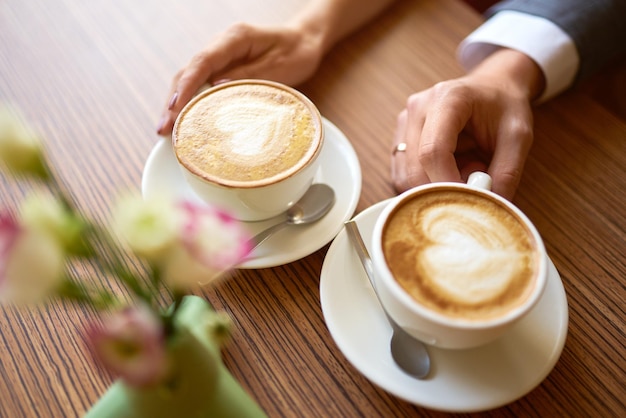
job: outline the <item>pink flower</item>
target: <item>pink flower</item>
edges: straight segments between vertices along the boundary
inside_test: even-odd
[[[132,386],[143,387],[161,382],[165,377],[168,371],[168,361],[165,342],[165,336],[162,324],[154,312],[144,305],[137,305],[117,312],[105,321],[103,326],[93,326],[87,330],[87,338],[96,359],[100,361],[104,367]]]
[[[208,282],[232,268],[243,259],[251,251],[249,234],[243,227],[241,223],[225,212],[210,206],[200,205],[187,201],[183,201],[178,205],[182,221],[179,233],[180,245],[171,251],[164,263],[164,276],[167,283],[176,288],[184,289]]]
[[[119,200],[113,217],[113,228],[134,253],[142,257],[161,270],[165,282],[177,290],[184,291],[201,283],[205,283],[222,274],[233,267],[247,256],[251,249],[249,234],[240,223],[227,213],[214,207],[185,201],[179,202],[164,198],[143,199],[139,196],[129,195]]]
[[[226,212],[216,208],[197,205],[185,200],[180,205],[180,209],[186,214],[182,232],[182,242],[193,257],[204,265],[221,270],[229,269],[242,260],[250,251],[250,238],[239,222]]]
[[[10,214],[6,213],[0,213],[0,264],[0,272],[2,272],[5,261],[19,234],[20,230],[19,226]]]
[[[27,304],[36,303],[44,299],[54,292],[64,278],[65,255],[61,244],[49,234],[41,230],[20,226],[9,213],[0,213],[0,303]]]

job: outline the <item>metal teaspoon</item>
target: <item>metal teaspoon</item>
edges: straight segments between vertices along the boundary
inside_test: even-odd
[[[330,211],[334,204],[335,200],[335,194],[333,189],[328,185],[321,183],[317,183],[310,186],[304,196],[285,212],[285,219],[279,223],[272,226],[260,232],[251,239],[253,248],[254,249],[276,232],[284,227],[288,225],[302,225],[312,223],[320,219]]]
[[[402,329],[387,313],[385,309],[381,304],[384,313],[392,328],[392,335],[390,343],[390,350],[393,358],[397,365],[406,373],[419,379],[423,379],[427,377],[430,371],[430,357],[425,344],[412,336]],[[378,298],[374,277],[371,258],[359,232],[356,222],[350,220],[345,223],[346,231],[351,242],[361,261],[375,294]]]

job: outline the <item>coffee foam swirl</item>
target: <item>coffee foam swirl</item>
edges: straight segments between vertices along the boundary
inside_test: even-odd
[[[522,223],[504,207],[470,193],[451,191],[440,194],[427,194],[404,205],[397,210],[386,228],[384,239],[386,258],[394,276],[402,287],[419,302],[445,315],[470,319],[485,319],[499,316],[522,303],[528,296],[533,283],[536,253],[532,238]]]
[[[313,112],[304,101],[287,91],[274,86],[258,84],[241,84],[215,91],[201,98],[186,109],[177,122],[174,134],[174,146],[178,160],[191,171],[211,181],[230,186],[257,186],[287,177],[307,163],[316,152],[321,128]]]
[[[216,145],[232,153],[233,158],[256,161],[274,158],[288,145],[292,136],[290,122],[296,118],[296,109],[285,106],[281,106],[271,102],[262,103],[257,99],[245,98],[237,103],[228,103],[219,108],[214,115],[215,121],[214,128],[223,134],[223,140]]]
[[[422,226],[424,237],[429,243],[419,255],[417,260],[426,276],[430,278],[431,282],[449,297],[463,303],[476,304],[496,298],[510,285],[526,256],[525,252],[521,252],[506,227],[496,220],[487,218],[477,208],[469,208],[461,204],[453,204],[445,207],[428,209],[423,215]]]

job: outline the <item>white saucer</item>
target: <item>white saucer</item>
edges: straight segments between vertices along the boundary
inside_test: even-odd
[[[362,177],[358,158],[347,137],[333,124],[324,117],[325,143],[321,157],[321,166],[314,180],[315,183],[325,182],[335,190],[336,201],[330,212],[318,222],[305,226],[289,226],[276,233],[255,250],[249,259],[239,265],[238,268],[254,269],[272,267],[293,262],[318,250],[332,240],[341,229],[344,222],[352,216],[360,197]],[[142,180],[142,193],[144,197],[167,194],[173,197],[181,197],[201,202],[200,198],[193,192],[184,180],[169,141],[162,139],[154,146],[145,163]],[[251,233],[255,234],[281,220],[280,216],[276,218],[260,222],[245,222]]]
[[[448,412],[474,412],[497,408],[523,397],[543,381],[557,362],[565,343],[568,324],[568,309],[566,296],[559,274],[551,261],[548,283],[544,294],[533,311],[508,333],[493,343],[474,349],[457,351],[429,348],[433,367],[429,379],[419,380],[404,374],[393,362],[389,349],[391,330],[356,254],[349,243],[346,233],[342,230],[336,237],[328,251],[321,271],[320,286],[321,305],[327,326],[336,344],[353,366],[372,382],[393,395],[420,406]],[[375,220],[388,201],[384,201],[372,206],[355,217],[366,245],[371,241]]]

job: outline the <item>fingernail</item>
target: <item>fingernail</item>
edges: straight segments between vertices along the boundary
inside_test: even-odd
[[[169,110],[172,110],[176,103],[178,98],[178,92],[175,92],[172,96],[169,102],[168,107]]]
[[[218,80],[217,80],[212,83],[213,86],[217,85],[222,84],[233,80],[229,79],[230,78],[223,78]]]

